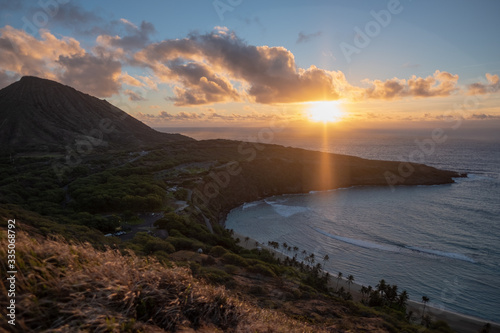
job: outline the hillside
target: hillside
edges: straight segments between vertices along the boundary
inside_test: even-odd
[[[421,164],[403,164],[399,162],[370,160],[352,156],[317,152],[295,148],[259,144],[259,150],[255,149],[253,144],[222,140],[208,140],[191,143],[185,147],[191,147],[192,151],[203,151],[210,152],[211,168],[199,173],[197,178],[192,178],[195,190],[191,199],[194,204],[212,214],[214,221],[222,221],[230,210],[246,202],[250,202],[274,195],[302,193],[355,186],[396,186],[449,184],[454,182],[453,178],[465,176],[456,172],[441,170]],[[402,167],[412,171],[400,176]],[[247,153],[253,149],[253,154]],[[240,154],[244,150],[247,154]]]
[[[8,149],[12,151],[45,151],[64,150],[68,144],[75,151],[80,140],[81,150],[87,151],[92,147],[93,149],[115,147],[132,147],[177,141],[191,140],[183,135],[161,133],[154,130],[108,102],[80,92],[72,88],[50,80],[27,76],[12,84],[0,91],[0,146],[2,150]]]
[[[219,246],[214,247],[207,255],[182,250],[168,255],[156,245],[156,250],[148,255],[139,255],[121,246],[118,250],[107,247],[97,250],[92,244],[66,240],[60,236],[42,237],[35,225],[50,225],[51,222],[16,209],[0,210],[1,219],[16,216],[16,258],[18,270],[16,277],[16,326],[7,324],[8,317],[0,315],[0,329],[13,332],[245,332],[371,332],[379,333],[405,331],[414,333],[449,332],[440,330],[424,329],[406,322],[401,312],[385,312],[321,293],[300,281],[301,276],[308,276],[285,265],[281,265],[266,252],[250,251],[235,247],[236,254]],[[8,305],[8,287],[4,278],[0,284],[0,306],[5,309]],[[7,234],[3,229],[0,233],[0,254],[5,258],[7,246]],[[141,245],[151,248],[152,241],[148,240]],[[0,271],[5,277],[7,271],[2,264]]]
[[[419,320],[405,314],[405,305],[381,301],[370,307],[352,302],[350,293],[328,287],[329,275],[317,265],[301,260],[279,260],[272,252],[244,249],[223,224],[227,212],[240,204],[274,195],[366,185],[375,186],[449,184],[460,174],[417,164],[404,165],[413,171],[401,177],[401,163],[369,160],[349,156],[317,152],[274,145],[222,140],[197,141],[180,135],[159,133],[106,102],[51,81],[27,77],[0,91],[1,136],[0,173],[0,216],[3,221],[16,218],[16,249],[18,324],[15,328],[20,332],[71,332],[75,331],[128,332],[198,331],[207,332],[347,332],[401,332],[449,332],[445,324],[443,330],[426,329],[414,325]],[[77,164],[67,159],[66,145],[73,146],[86,139],[95,149],[80,153]],[[6,306],[8,286],[2,279],[0,306]],[[7,238],[4,228],[0,234],[2,256],[6,256]],[[6,276],[6,266],[0,265],[1,275]],[[6,327],[5,317],[1,317],[1,329]]]

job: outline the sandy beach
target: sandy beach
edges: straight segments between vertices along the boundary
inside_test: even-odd
[[[433,320],[443,320],[447,322],[453,330],[459,333],[474,333],[479,332],[486,323],[490,323],[491,325],[490,333],[500,333],[500,323],[489,322],[483,319],[478,318],[440,309],[427,305],[426,308],[426,313],[430,315]],[[249,249],[255,249],[257,246],[275,253],[275,256],[283,260],[288,256],[276,250],[249,237],[247,242],[244,241],[247,236],[234,232],[234,239],[239,238],[240,240],[239,246]],[[408,301],[407,311],[413,311],[413,316],[417,317],[421,315],[423,308],[423,303],[412,301]],[[360,290],[362,286],[354,282],[350,287],[351,293],[355,301],[361,301],[361,295]],[[329,285],[335,289],[337,285],[336,272],[331,272],[332,278]],[[338,287],[343,287],[347,290],[350,289],[345,278],[339,282]]]

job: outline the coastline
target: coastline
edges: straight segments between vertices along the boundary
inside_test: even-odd
[[[485,324],[489,323],[491,326],[490,333],[500,333],[500,323],[497,323],[479,318],[446,310],[443,310],[426,304],[426,313],[430,315],[433,320],[445,320],[456,333],[472,333],[479,332]],[[239,245],[247,249],[254,249],[258,246],[275,254],[275,256],[283,260],[288,256],[266,245],[259,242],[252,238],[236,232],[234,232],[233,238],[239,238],[240,241]],[[414,316],[419,316],[423,310],[424,304],[419,302],[410,300],[408,300],[407,311],[413,311]],[[361,296],[360,290],[362,286],[355,282],[351,285],[350,290],[354,301],[361,301],[362,297]],[[329,283],[333,289],[337,284],[336,274],[332,274],[332,279]],[[342,279],[338,286],[348,289],[348,285],[345,279]],[[248,242],[243,240],[248,237]]]

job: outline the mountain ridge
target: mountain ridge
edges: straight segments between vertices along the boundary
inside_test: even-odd
[[[105,100],[99,99],[57,82],[32,76],[24,76],[18,81],[0,90],[0,125],[2,130],[0,134],[0,145],[16,151],[52,151],[63,150],[68,145],[73,145],[83,138],[101,147],[117,147],[124,148],[179,141],[191,141],[195,140],[179,134],[169,134],[156,131]]]

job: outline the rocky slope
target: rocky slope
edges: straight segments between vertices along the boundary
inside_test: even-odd
[[[5,149],[31,151],[61,150],[68,145],[74,145],[73,149],[103,148],[117,146],[136,146],[186,140],[192,140],[182,135],[161,133],[154,130],[108,102],[80,92],[72,88],[53,81],[34,77],[24,77],[0,91],[0,148]]]

